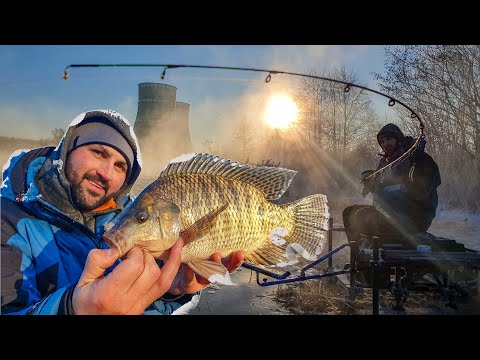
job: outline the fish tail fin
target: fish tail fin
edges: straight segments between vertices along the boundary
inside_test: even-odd
[[[303,198],[291,203],[284,205],[292,212],[294,225],[293,231],[284,237],[288,243],[287,250],[292,249],[306,259],[312,261],[317,260],[322,251],[326,241],[325,234],[328,229],[329,210],[327,203],[327,197],[322,194],[315,194]]]

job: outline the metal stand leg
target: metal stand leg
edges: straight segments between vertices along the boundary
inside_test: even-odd
[[[393,308],[393,310],[398,311],[404,311],[403,303],[406,301],[406,289],[404,289],[403,284],[402,278],[401,269],[400,267],[396,267],[395,270],[395,281],[394,290],[394,296],[396,303]]]
[[[373,278],[372,301],[373,307],[372,309],[373,315],[379,315],[379,281],[378,277],[379,255],[379,246],[377,237],[372,237],[373,243],[373,261],[371,264],[371,271],[373,271]]]
[[[328,231],[328,251],[329,253],[332,252],[333,246],[333,236],[331,228],[332,230],[333,228],[333,219],[331,216],[329,219],[329,227],[330,231]],[[333,270],[333,257],[329,257],[328,260],[328,270],[329,272]]]
[[[349,296],[351,301],[355,300],[356,296],[356,271],[357,273],[355,258],[356,260],[356,255],[355,255],[358,249],[357,244],[355,241],[351,241],[350,244],[350,277]]]

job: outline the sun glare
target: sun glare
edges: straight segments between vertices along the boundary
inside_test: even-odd
[[[268,103],[265,114],[265,118],[267,122],[271,127],[276,128],[284,129],[288,128],[291,124],[297,120],[298,109],[295,103],[292,98],[286,95],[278,95],[271,97]]]

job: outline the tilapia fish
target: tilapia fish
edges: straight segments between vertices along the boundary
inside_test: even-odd
[[[317,259],[323,249],[329,216],[326,196],[322,194],[311,195],[288,204],[278,205],[269,202],[282,196],[295,176],[296,171],[277,167],[257,167],[239,163],[209,154],[189,154],[171,161],[163,170],[155,181],[146,186],[119,218],[103,235],[110,247],[116,247],[122,256],[133,247],[137,246],[150,252],[155,258],[164,259],[167,251],[181,235],[184,241],[181,258],[194,272],[212,282],[231,284],[228,271],[224,266],[208,259],[217,251],[224,257],[237,250],[245,250],[246,261],[263,266],[285,266],[298,262],[298,255],[312,261]]]

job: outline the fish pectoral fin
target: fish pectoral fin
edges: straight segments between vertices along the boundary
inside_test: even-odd
[[[211,260],[198,259],[194,259],[187,262],[187,265],[197,274],[208,280],[209,282],[214,283],[220,283],[226,285],[236,285],[231,280],[228,269],[221,263],[216,262]]]
[[[184,243],[185,245],[189,243],[194,241],[200,237],[204,235],[212,228],[215,223],[217,216],[227,208],[229,204],[227,203],[210,212],[185,229],[180,232],[180,236],[184,239]]]
[[[284,239],[278,236],[266,235],[262,239],[254,249],[249,249],[246,259],[247,260],[255,264],[269,266],[273,265],[279,267],[288,267],[298,262],[295,256],[290,251],[285,241],[280,241]]]

